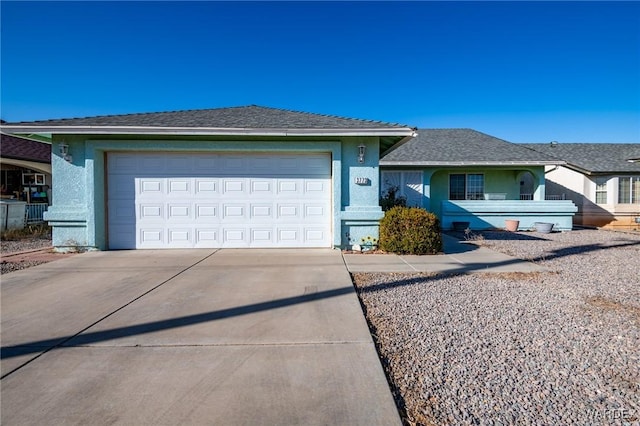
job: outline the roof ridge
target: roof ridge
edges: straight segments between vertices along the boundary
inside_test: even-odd
[[[207,111],[237,108],[244,108],[258,105],[244,105],[240,106],[225,107],[209,108],[201,108],[181,109],[166,111],[137,112],[117,114],[108,114],[90,115],[77,117],[52,118],[41,120],[29,120],[32,121],[40,121],[44,122],[55,121],[74,120],[100,118],[119,117],[144,116],[158,114],[164,114],[179,113],[203,111]],[[8,125],[12,124],[11,122],[4,123],[2,124]],[[25,122],[23,119],[19,122]]]
[[[351,121],[352,122],[361,122],[382,125],[398,126],[416,129],[415,127],[396,122],[394,123],[386,121],[342,116],[331,114],[326,114],[282,108],[252,104],[241,105],[225,107],[205,108],[179,109],[167,111],[139,112],[135,112],[120,114],[89,115],[80,117],[51,118],[42,120],[33,120],[4,123],[2,124],[9,125],[17,123],[38,122],[46,123],[51,122],[94,119],[105,119],[119,117],[143,117],[164,114],[189,113],[235,109],[252,108],[258,108],[266,110],[278,111],[304,115]]]
[[[317,116],[353,121],[367,122],[372,123],[398,126],[409,127],[416,130],[416,127],[411,126],[401,123],[396,122],[394,123],[386,121],[369,119],[349,117],[332,114],[317,113],[313,112],[296,110],[285,108],[281,108],[265,106],[257,105],[253,104],[248,106],[250,106],[281,111]]]

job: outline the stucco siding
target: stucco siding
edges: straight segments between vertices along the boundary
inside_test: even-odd
[[[356,238],[370,235],[378,238],[378,222],[382,215],[378,200],[379,182],[378,157],[379,137],[283,138],[264,138],[252,137],[242,138],[168,137],[158,138],[115,135],[111,138],[100,136],[83,136],[55,135],[52,167],[58,183],[53,189],[54,203],[44,218],[53,226],[53,245],[60,248],[78,246],[101,249],[107,249],[107,209],[105,165],[107,152],[146,152],[155,151],[178,152],[326,152],[331,154],[332,183],[332,213],[333,245],[337,247],[345,245],[345,235],[348,231]],[[59,144],[63,141],[68,144],[72,162],[67,162],[57,154]],[[367,146],[364,164],[358,162],[358,147],[361,143]],[[356,177],[367,178],[367,184],[356,183]]]

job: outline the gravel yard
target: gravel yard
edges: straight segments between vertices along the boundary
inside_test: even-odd
[[[485,232],[476,234],[476,242],[498,251],[542,265],[551,272],[534,274],[477,274],[452,276],[407,274],[354,274],[354,280],[390,381],[406,424],[435,425],[482,424],[559,425],[640,424],[640,234],[590,230],[577,230],[571,232],[544,234],[529,232]]]
[[[53,245],[50,236],[43,236],[34,238],[25,238],[14,240],[0,240],[0,272],[3,274],[24,269],[51,261],[55,258],[51,256],[38,256],[34,255],[16,256],[9,256],[13,253],[36,250],[49,248]]]

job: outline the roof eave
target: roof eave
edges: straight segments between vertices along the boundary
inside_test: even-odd
[[[261,136],[400,136],[413,136],[414,130],[408,127],[392,128],[359,128],[349,129],[327,128],[229,128],[203,127],[153,127],[139,126],[133,127],[125,126],[35,126],[6,125],[1,127],[4,133],[17,134],[47,133],[56,134],[115,134],[150,135],[211,135],[234,136],[248,136],[252,135]]]
[[[404,161],[384,160],[380,160],[380,166],[415,166],[428,167],[451,166],[515,166],[513,165],[522,166],[546,166],[565,165],[565,161],[506,161],[502,162],[494,161],[416,161]]]

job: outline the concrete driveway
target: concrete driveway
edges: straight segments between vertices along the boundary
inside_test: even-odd
[[[356,296],[339,250],[164,250],[160,251],[121,251],[87,253],[3,276],[1,310],[2,371],[1,390],[1,424],[129,424],[134,425],[219,424],[239,425],[308,424],[392,425],[401,423]]]

